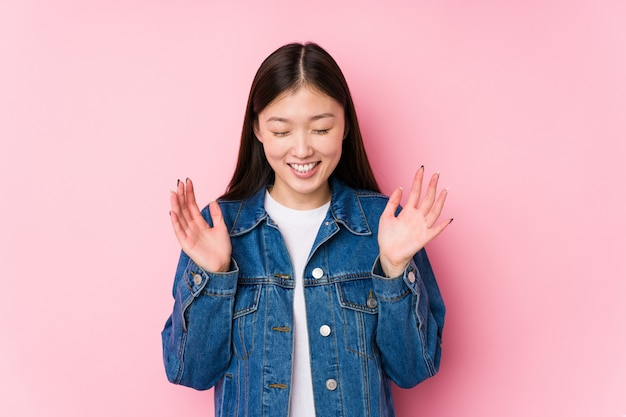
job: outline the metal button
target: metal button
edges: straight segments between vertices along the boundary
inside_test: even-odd
[[[408,278],[409,282],[414,283],[416,279],[415,274],[412,270],[410,273],[409,271]]]
[[[194,274],[193,279],[194,284],[196,285],[200,285],[202,282],[202,276],[199,274]]]
[[[322,269],[318,267],[318,268],[313,269],[312,274],[315,279],[319,279],[323,277],[324,273]]]
[[[328,379],[325,384],[327,389],[331,391],[334,391],[337,387],[337,381],[334,379]]]
[[[372,309],[377,307],[377,300],[374,298],[368,298],[366,304],[368,308],[372,308]]]
[[[319,330],[321,335],[325,337],[329,336],[331,333],[331,328],[327,325],[322,325]]]

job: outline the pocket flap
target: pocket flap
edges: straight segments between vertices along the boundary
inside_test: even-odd
[[[257,311],[260,297],[260,284],[250,285],[243,285],[239,284],[237,288],[235,299],[233,318],[237,318],[255,311]]]
[[[336,289],[339,301],[342,307],[370,314],[377,314],[378,310],[373,293],[373,287],[371,279],[357,279],[359,280],[344,281],[336,284]]]

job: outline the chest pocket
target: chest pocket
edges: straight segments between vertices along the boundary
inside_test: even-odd
[[[359,279],[357,280],[340,282],[335,284],[338,298],[341,309],[341,315],[344,329],[345,346],[347,350],[356,354],[368,357],[373,359],[373,347],[378,315],[378,304],[376,299],[373,294],[373,288],[371,279]]]
[[[252,352],[254,348],[254,339],[256,330],[257,314],[261,289],[261,285],[239,285],[235,297],[235,301],[233,317],[233,322],[232,337],[234,353],[241,359],[246,359]]]

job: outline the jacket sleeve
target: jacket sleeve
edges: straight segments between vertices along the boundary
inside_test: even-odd
[[[166,373],[170,382],[195,388],[201,390],[211,388],[223,375],[229,364],[231,356],[231,340],[232,314],[238,274],[238,267],[233,259],[228,273],[209,273],[198,266],[182,251],[176,271],[173,290],[174,302],[173,312],[168,319],[162,332],[163,357]]]
[[[379,312],[376,339],[377,346],[381,354],[383,370],[392,381],[402,388],[409,388],[434,375],[439,369],[441,353],[441,341],[445,312],[445,307],[426,253],[423,248],[414,257],[401,276],[392,278],[385,277],[378,258],[373,268],[373,284],[378,303]]]

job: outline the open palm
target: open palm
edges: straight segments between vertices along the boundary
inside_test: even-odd
[[[209,204],[209,209],[213,227],[208,224],[202,216],[195,199],[192,181],[188,178],[184,183],[179,180],[176,191],[171,191],[171,209],[170,216],[174,232],[183,250],[197,265],[210,272],[225,272],[229,269],[232,249],[229,234],[223,219],[221,210],[218,203],[214,201]]]
[[[378,241],[380,250],[380,260],[383,270],[388,277],[395,277],[400,275],[415,254],[436,237],[451,223],[452,219],[437,222],[443,208],[447,193],[447,189],[443,191],[436,197],[439,172],[433,175],[428,185],[424,198],[420,201],[424,171],[423,165],[415,175],[406,205],[396,217],[396,212],[402,198],[402,189],[398,188],[392,193],[379,221]]]

